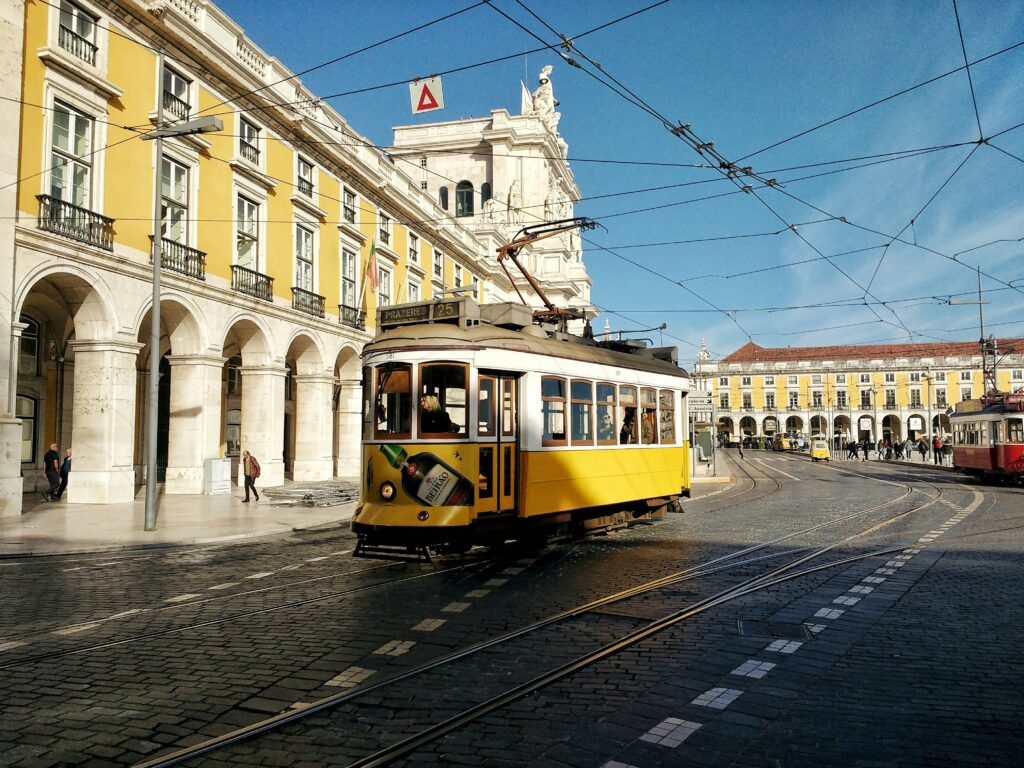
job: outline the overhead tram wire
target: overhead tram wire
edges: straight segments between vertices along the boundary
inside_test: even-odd
[[[984,142],[984,135],[981,124],[979,111],[970,68],[971,66],[968,60],[957,4],[957,0],[952,0],[952,3],[963,57],[973,106],[978,128],[978,140]]]
[[[790,142],[855,115],[955,74],[966,69],[968,64],[951,70],[882,98],[861,107],[829,120],[757,150],[741,157],[736,162],[740,162]],[[1024,40],[978,59],[968,65],[973,66],[1002,55],[1024,46]]]

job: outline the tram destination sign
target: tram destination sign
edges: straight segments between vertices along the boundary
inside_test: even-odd
[[[378,310],[378,328],[386,328],[412,324],[431,322],[446,322],[458,321],[467,314],[466,307],[467,299],[459,297],[455,299],[413,303],[385,307]]]

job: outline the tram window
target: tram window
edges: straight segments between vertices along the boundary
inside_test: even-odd
[[[614,445],[616,441],[616,426],[615,422],[616,400],[616,389],[613,384],[599,383],[596,386],[596,398],[597,442],[604,445]]]
[[[672,390],[661,390],[659,394],[660,436],[660,442],[663,444],[675,444],[675,412],[674,405],[675,401]]]
[[[657,437],[657,404],[656,391],[652,389],[641,389],[641,440],[642,444],[654,444],[658,442]]]
[[[1024,443],[1024,419],[1018,418],[1011,418],[1006,420],[1007,441],[1013,443]]]
[[[572,380],[570,388],[571,400],[571,408],[572,444],[593,444],[594,436],[592,420],[593,412],[593,385],[590,381]]]
[[[511,378],[501,378],[502,392],[502,435],[507,436],[514,435],[515,429],[515,404],[514,400],[515,386],[515,380]]]
[[[479,453],[479,473],[477,487],[479,498],[493,498],[494,457],[494,447],[481,447]]]
[[[412,373],[410,364],[400,363],[384,364],[376,369],[376,378],[374,408],[374,418],[377,436],[408,437],[411,432],[412,400]]]
[[[637,393],[636,388],[623,386],[619,390],[619,422],[621,426],[619,434],[619,444],[637,444]]]
[[[565,445],[566,441],[565,420],[566,396],[566,379],[551,377],[542,377],[542,418],[543,424],[542,445]]]
[[[420,365],[419,402],[419,430],[421,435],[449,435],[457,433],[466,436],[467,410],[467,368],[464,364],[450,363],[432,363]]]
[[[496,378],[482,375],[479,379],[478,396],[478,436],[494,436],[496,431],[495,414],[496,402],[495,398]]]

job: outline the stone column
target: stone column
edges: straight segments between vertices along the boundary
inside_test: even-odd
[[[296,481],[310,481],[329,480],[332,475],[332,443],[333,433],[331,417],[334,376],[322,374],[317,375],[296,375],[295,452],[292,478]]]
[[[204,490],[205,459],[220,457],[220,438],[222,415],[222,381],[225,358],[217,356],[192,355],[188,356],[169,356],[168,361],[171,367],[171,377],[168,452],[165,487],[166,494],[202,494]]]
[[[358,478],[361,473],[361,465],[362,395],[359,381],[343,381],[336,415],[337,453],[337,477]]]
[[[242,379],[241,450],[250,452],[260,463],[261,475],[258,487],[269,487],[282,485],[284,481],[283,443],[284,423],[284,392],[287,369],[284,365],[243,367],[239,369]],[[244,487],[243,463],[239,458],[237,483]]]
[[[69,503],[116,503],[133,501],[135,492],[134,449],[135,437],[137,357],[143,344],[114,340],[70,341],[75,358],[74,393],[74,431],[73,435],[74,467],[67,493]]]

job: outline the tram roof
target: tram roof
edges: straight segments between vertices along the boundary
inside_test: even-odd
[[[688,378],[688,372],[672,363],[654,357],[649,350],[640,348],[633,352],[623,352],[606,348],[584,339],[566,340],[535,335],[528,330],[522,331],[511,330],[487,324],[464,328],[454,324],[426,323],[398,327],[382,332],[363,348],[363,356],[386,350],[407,350],[411,348],[434,349],[464,348],[469,349],[495,349],[529,353]]]

